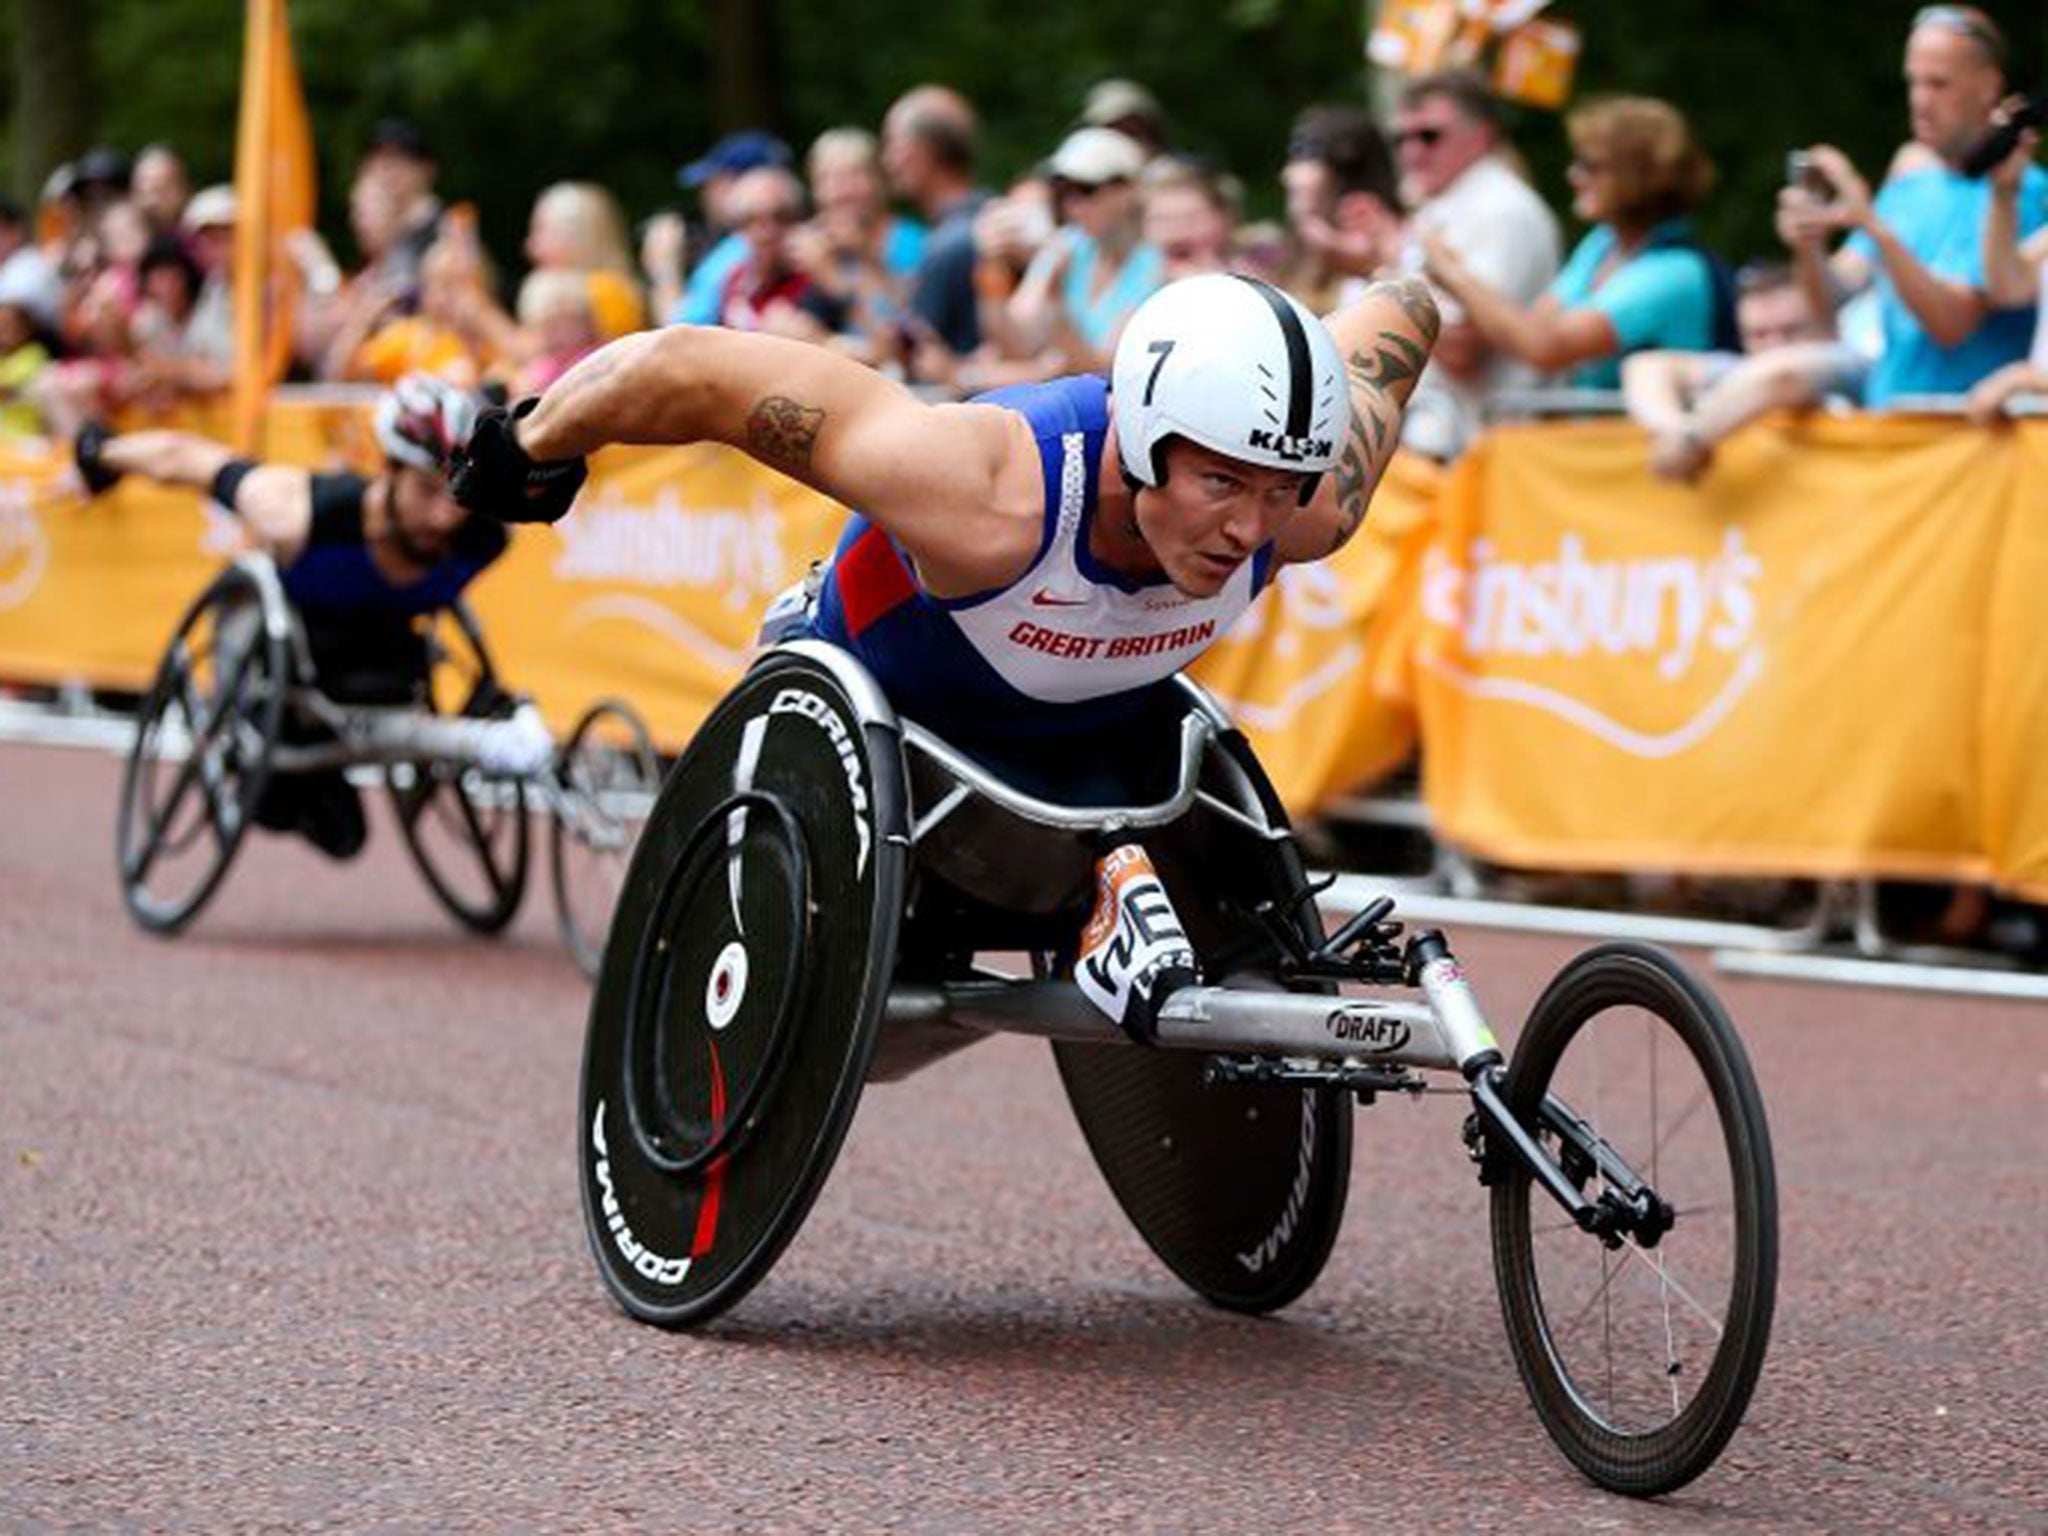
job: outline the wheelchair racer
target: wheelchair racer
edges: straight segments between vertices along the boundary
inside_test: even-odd
[[[1165,681],[1220,637],[1282,565],[1328,557],[1355,533],[1398,438],[1405,402],[1434,345],[1439,319],[1420,279],[1382,281],[1324,323],[1283,292],[1245,276],[1203,275],[1167,285],[1137,308],[1118,343],[1111,372],[1001,390],[964,404],[928,404],[887,378],[817,347],[757,334],[682,326],[620,339],[584,360],[538,398],[484,411],[454,470],[454,493],[465,505],[507,520],[554,520],[567,511],[583,478],[583,456],[608,443],[723,442],[857,510],[793,627],[854,652],[901,712],[1014,772],[1018,756],[1099,760],[1106,754],[1071,751],[1075,738],[1107,733],[1108,756],[1128,755],[1129,724],[1163,696]]]
[[[275,559],[284,589],[300,616],[321,691],[340,703],[405,704],[418,700],[426,671],[425,643],[413,620],[449,605],[508,546],[505,528],[493,519],[472,516],[449,493],[446,468],[451,450],[465,439],[477,418],[477,397],[430,375],[413,373],[378,399],[373,428],[386,464],[378,477],[253,462],[206,437],[173,429],[111,435],[95,424],[81,432],[74,448],[80,477],[96,496],[130,473],[164,484],[199,489],[239,520],[251,543]],[[362,848],[368,831],[360,799],[340,768],[271,777],[255,810],[255,821],[274,830],[298,831],[335,859],[350,858]],[[310,740],[305,723],[287,720],[287,740]]]
[[[1129,803],[1157,796],[1183,707],[1170,678],[1222,635],[1284,564],[1326,558],[1355,534],[1399,436],[1404,406],[1437,338],[1438,312],[1419,279],[1379,283],[1324,324],[1284,292],[1245,276],[1210,274],[1170,283],[1139,305],[1118,340],[1109,379],[1089,375],[999,391],[965,404],[927,405],[897,384],[820,348],[764,336],[681,326],[612,343],[517,409],[486,411],[456,461],[453,491],[468,506],[513,520],[558,518],[583,480],[582,456],[605,444],[722,441],[858,510],[800,610],[769,639],[808,633],[854,654],[896,708],[1039,796],[1068,805]],[[1196,958],[1143,849],[1121,846],[1099,861],[1095,914],[1083,930],[1076,982],[1135,1039],[1146,1040],[1169,992],[1199,975]]]

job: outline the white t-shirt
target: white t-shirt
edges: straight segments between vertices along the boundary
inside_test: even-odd
[[[1474,163],[1440,194],[1423,204],[1415,213],[1405,265],[1419,272],[1422,266],[1421,234],[1438,232],[1479,279],[1519,304],[1531,304],[1548,288],[1560,267],[1561,245],[1557,219],[1533,189],[1495,156]],[[1433,365],[1420,380],[1405,416],[1404,443],[1439,457],[1453,457],[1479,428],[1484,401],[1497,391],[1534,384],[1537,375],[1525,366],[1496,355],[1479,378],[1460,382]],[[1463,317],[1454,300],[1438,294],[1447,321]]]

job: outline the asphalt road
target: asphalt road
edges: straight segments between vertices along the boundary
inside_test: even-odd
[[[585,985],[556,942],[542,884],[504,942],[463,938],[432,903],[383,817],[362,860],[344,867],[275,837],[248,846],[216,902],[181,940],[147,938],[123,914],[110,847],[118,764],[96,752],[0,746],[0,1526],[775,1530],[2048,1529],[2048,1014],[2039,1006],[1722,979],[1759,1071],[1776,1141],[1784,1232],[1777,1333],[1750,1416],[1717,1467],[1675,1497],[1631,1503],[1588,1486],[1553,1452],[1515,1378],[1492,1291],[1483,1200],[1458,1147],[1455,1100],[1383,1104],[1361,1117],[1347,1229],[1320,1285],[1275,1319],[1215,1313],[1187,1295],[1127,1227],[1087,1157],[1042,1044],[1002,1038],[869,1095],[812,1219],[771,1277],[731,1316],[700,1336],[670,1336],[630,1322],[602,1293],[581,1233],[571,1149]],[[1474,933],[1454,936],[1504,1036],[1570,946]]]

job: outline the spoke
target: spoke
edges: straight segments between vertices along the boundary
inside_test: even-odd
[[[1602,1304],[1617,1277],[1626,1271],[1620,1268],[1610,1268],[1608,1262],[1608,1252],[1603,1245],[1601,1249],[1603,1278],[1600,1285],[1573,1316],[1565,1322],[1561,1336],[1575,1332],[1595,1307]]]
[[[1724,1332],[1724,1323],[1679,1281],[1671,1276],[1661,1254],[1652,1254],[1633,1242],[1623,1243],[1622,1251],[1646,1267],[1657,1276],[1660,1287],[1668,1287],[1669,1292],[1676,1295],[1712,1332],[1718,1342]]]
[[[506,879],[496,865],[491,835],[481,824],[476,806],[458,779],[451,787],[471,837],[486,878],[491,889],[501,902],[508,895]]]
[[[1650,1125],[1650,1181],[1653,1187],[1659,1182],[1657,1175],[1662,1144],[1659,1133],[1659,1025],[1661,1021],[1652,1015],[1645,1019],[1649,1033]]]

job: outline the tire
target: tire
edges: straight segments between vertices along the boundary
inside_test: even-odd
[[[697,1328],[731,1308],[765,1277],[796,1234],[829,1175],[862,1093],[895,961],[908,840],[901,748],[893,718],[867,707],[851,661],[790,646],[766,653],[710,716],[667,777],[631,859],[593,990],[581,1076],[578,1158],[586,1236],[606,1289],[632,1317],[667,1328]]]
[[[168,936],[185,927],[212,897],[231,864],[269,777],[289,678],[289,654],[283,625],[268,621],[263,589],[248,571],[233,565],[222,572],[190,607],[167,645],[137,719],[137,733],[123,775],[116,825],[117,866],[126,907],[142,928]]]
[[[499,934],[513,921],[523,898],[529,859],[529,830],[525,791],[519,780],[487,775],[477,768],[430,761],[392,764],[387,782],[405,844],[433,895],[463,927],[484,937]]]
[[[442,905],[465,929],[484,937],[501,933],[518,913],[526,888],[530,841],[527,795],[520,781],[445,762],[419,761],[390,765],[387,781],[404,841],[429,888]],[[438,713],[490,718],[509,706],[479,630],[466,609],[458,603],[436,614],[428,636],[427,707]]]
[[[607,699],[591,707],[577,723],[559,754],[555,772],[562,796],[550,828],[550,871],[560,930],[566,947],[587,977],[597,976],[609,925],[634,847],[661,786],[661,765],[644,721],[625,703]]]
[[[1676,1211],[1668,1232],[1610,1247],[1579,1229],[1521,1166],[1500,1158],[1490,1197],[1494,1266],[1509,1342],[1539,1419],[1568,1459],[1597,1484],[1625,1495],[1650,1496],[1681,1487],[1712,1464],[1742,1419],[1766,1353],[1774,1306],[1777,1244],[1776,1176],[1762,1103],[1741,1041],[1719,1003],[1669,955],[1644,945],[1612,944],[1585,953],[1564,967],[1533,1008],[1507,1071],[1503,1096],[1512,1112],[1556,1157],[1560,1138],[1540,1125],[1546,1101],[1566,1103]],[[1609,1187],[1600,1170],[1559,1160],[1589,1199]]]

